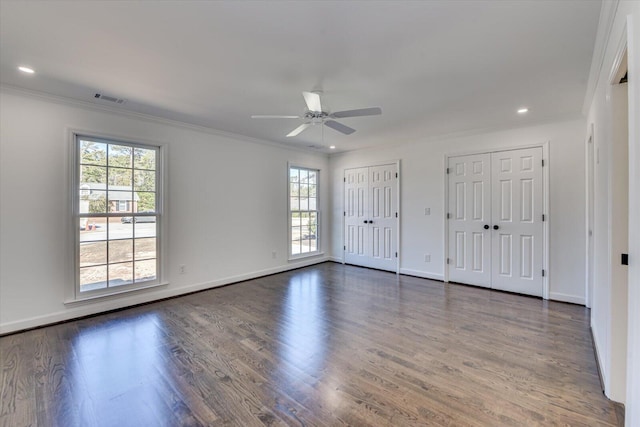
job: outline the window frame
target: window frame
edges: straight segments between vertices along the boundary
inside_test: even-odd
[[[70,131],[71,149],[71,213],[73,236],[73,291],[68,293],[65,300],[65,304],[106,297],[164,285],[163,278],[163,236],[166,232],[165,217],[163,210],[165,181],[164,164],[166,146],[160,143],[135,141],[125,138],[103,135],[88,131]],[[132,283],[117,286],[85,291],[80,291],[80,246],[81,242],[79,225],[81,218],[106,218],[108,223],[109,218],[133,217],[132,216],[156,216],[155,229],[155,279]],[[116,210],[110,212],[107,192],[105,188],[106,205],[105,213],[80,213],[81,187],[81,140],[105,144],[116,145],[155,151],[155,213],[138,213],[119,211],[119,202],[116,202]],[[145,169],[136,169],[131,163],[131,172]],[[105,241],[108,247],[109,238],[107,234]],[[134,184],[132,180],[132,193],[135,193]],[[107,271],[110,265],[107,258]],[[132,240],[136,239],[133,231]],[[108,163],[105,167],[108,171],[109,167]],[[135,221],[131,224],[135,229]],[[133,202],[127,204],[133,206]]]
[[[287,184],[287,211],[288,237],[287,246],[288,260],[290,261],[317,256],[322,254],[320,234],[322,229],[321,225],[320,192],[320,179],[321,169],[289,162],[287,165],[286,186]],[[309,209],[305,210],[292,210],[291,201],[291,173],[292,169],[303,170],[316,173],[316,210]],[[292,250],[292,245],[293,239],[292,230],[293,226],[292,221],[292,213],[297,212],[315,212],[316,216],[316,249],[313,251],[294,254]],[[302,242],[302,239],[298,241]]]

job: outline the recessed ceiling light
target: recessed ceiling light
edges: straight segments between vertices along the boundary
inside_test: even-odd
[[[35,72],[33,69],[25,66],[19,66],[18,69],[23,72],[25,73],[32,74]]]
[[[337,147],[335,145],[332,145],[328,147],[333,150],[334,149]]]
[[[517,113],[522,114],[524,114],[528,112],[529,111],[528,108],[521,108],[517,110]]]

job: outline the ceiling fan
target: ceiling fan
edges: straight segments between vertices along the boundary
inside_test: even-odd
[[[311,126],[317,124],[322,124],[346,135],[354,134],[354,129],[332,119],[338,118],[359,117],[366,116],[379,115],[383,113],[380,107],[375,107],[359,109],[341,111],[330,113],[323,110],[321,102],[321,91],[314,91],[312,92],[302,92],[308,110],[302,115],[252,115],[251,118],[258,119],[305,119],[305,122],[286,135],[288,137],[292,137],[296,136]]]

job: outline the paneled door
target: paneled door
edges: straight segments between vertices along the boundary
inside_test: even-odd
[[[344,186],[345,202],[345,233],[344,258],[346,263],[392,271],[397,270],[397,231],[398,227],[397,192],[397,164],[384,165],[345,170],[345,182]]]
[[[543,236],[542,147],[492,153],[492,255],[492,288],[538,296],[542,296]]]
[[[538,296],[543,296],[543,224],[542,147],[526,149],[513,150],[449,158],[449,181],[448,185],[449,203],[448,221],[449,249],[448,263],[450,281]]]
[[[490,165],[491,154],[484,154],[453,157],[449,158],[449,252],[449,280],[456,282],[486,287],[491,287],[491,169]]]

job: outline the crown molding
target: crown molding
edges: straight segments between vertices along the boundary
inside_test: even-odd
[[[296,151],[326,157],[330,154],[306,148],[293,146],[269,140],[256,138],[223,131],[208,127],[136,112],[105,105],[98,105],[90,102],[25,88],[5,83],[0,83],[0,91],[6,93],[50,102],[62,105],[111,114],[132,119],[170,126],[192,131],[240,141],[269,146],[281,149]]]
[[[610,38],[613,25],[620,0],[604,0],[602,3],[594,48],[585,98],[583,105],[583,114],[588,114],[597,86],[603,68],[606,50]]]

